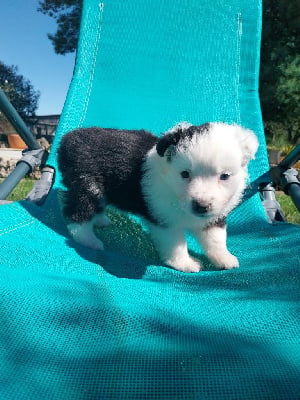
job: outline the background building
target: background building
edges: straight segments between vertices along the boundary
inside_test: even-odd
[[[35,137],[36,139],[40,139],[44,138],[51,145],[56,132],[57,127],[60,116],[59,114],[55,115],[51,115],[39,116],[32,117],[27,120],[26,124]],[[7,135],[15,133],[14,129],[6,119],[3,115],[1,115],[0,122],[0,147],[8,147],[7,140]]]

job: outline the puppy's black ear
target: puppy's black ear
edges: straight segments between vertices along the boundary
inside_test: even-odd
[[[160,138],[156,146],[156,149],[159,156],[163,157],[168,149],[168,152],[166,153],[170,154],[170,156],[175,153],[175,149],[177,142],[178,144],[179,138],[176,142],[176,139],[172,133],[167,133],[169,134],[166,134]]]
[[[162,157],[166,154],[167,154],[167,158],[170,162],[172,157],[176,152],[176,147],[179,141],[183,136],[183,132],[189,128],[192,125],[186,122],[181,122],[174,127],[162,136],[159,140],[157,144],[156,148],[158,155]]]

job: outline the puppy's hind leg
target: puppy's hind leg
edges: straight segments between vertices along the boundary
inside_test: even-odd
[[[100,217],[97,215],[87,222],[79,223],[74,222],[67,225],[68,230],[73,239],[78,243],[86,247],[96,250],[103,250],[104,248],[102,241],[98,239],[94,232],[95,218]]]
[[[83,183],[81,179],[69,188],[64,194],[62,200],[63,209],[63,213],[66,219],[69,219],[75,222],[82,223],[88,221],[96,214],[104,210],[100,202],[102,195],[101,188],[96,187],[96,184],[92,185],[92,184],[87,185],[86,179]]]
[[[106,227],[110,225],[111,223],[111,221],[109,217],[102,212],[99,214],[97,214],[93,217],[94,225],[99,228]]]
[[[100,204],[100,189],[97,193],[86,190],[80,186],[77,190],[73,188],[64,194],[64,205],[63,209],[65,217],[70,221],[67,226],[69,232],[72,237],[77,243],[90,248],[98,250],[103,250],[103,244],[96,236],[93,229],[94,225],[101,226],[108,225],[108,218],[103,215],[103,208]]]

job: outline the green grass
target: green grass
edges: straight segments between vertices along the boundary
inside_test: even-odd
[[[280,204],[285,216],[289,222],[296,224],[300,224],[300,214],[293,203],[289,196],[286,195],[282,192],[276,192],[276,196],[277,200]],[[16,201],[19,200],[24,199],[29,192],[32,188],[35,182],[33,179],[28,178],[24,178],[20,183],[9,196],[8,200]]]
[[[30,178],[26,178],[22,179],[15,189],[12,191],[7,199],[8,200],[12,201],[16,201],[24,199],[30,191],[36,181]]]
[[[288,222],[296,224],[300,224],[300,212],[299,212],[289,196],[285,195],[283,192],[276,192],[276,198],[280,205]]]

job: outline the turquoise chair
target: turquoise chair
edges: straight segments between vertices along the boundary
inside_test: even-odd
[[[107,248],[103,253],[79,246],[69,238],[60,210],[57,193],[62,186],[56,160],[56,151],[62,135],[74,128],[93,125],[128,129],[145,128],[159,134],[183,119],[197,125],[211,120],[238,123],[256,132],[261,144],[256,158],[250,165],[250,180],[255,180],[269,169],[258,94],[259,53],[261,28],[261,0],[106,0],[103,4],[95,0],[85,0],[75,70],[48,163],[56,173],[54,186],[42,207],[26,200],[0,206],[0,299],[0,400],[46,400],[170,399],[174,400],[231,399],[300,399],[300,296],[299,227],[285,223],[269,224],[258,194],[253,196],[239,206],[230,216],[228,246],[240,259],[240,269],[220,272],[209,264],[202,251],[192,239],[188,239],[190,251],[205,263],[205,271],[195,274],[187,274],[162,266],[138,217],[122,214],[112,208],[109,212],[114,225],[99,232]]]

